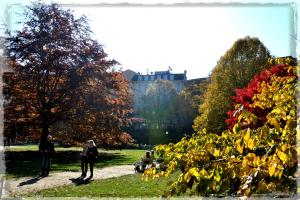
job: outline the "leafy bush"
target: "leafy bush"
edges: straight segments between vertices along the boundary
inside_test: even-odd
[[[241,111],[241,107],[246,109],[257,116],[258,120],[256,124],[256,127],[262,126],[266,121],[266,115],[270,112],[270,108],[263,109],[257,106],[253,106],[253,99],[254,95],[258,93],[259,89],[260,83],[264,81],[269,83],[271,81],[271,77],[275,75],[280,77],[289,76],[294,76],[293,72],[287,70],[290,65],[295,66],[297,62],[295,58],[289,57],[283,57],[285,58],[272,59],[269,61],[275,63],[276,61],[277,65],[271,67],[270,70],[265,69],[259,74],[255,75],[248,85],[244,88],[235,90],[236,94],[232,99],[235,105],[234,106],[236,109],[227,112],[228,117],[225,122],[228,124],[228,128],[232,129],[234,125],[238,120],[238,115]]]
[[[208,133],[205,129],[199,131],[190,138],[184,138],[179,142],[175,144],[161,145],[155,148],[157,152],[163,156],[168,166],[166,172],[157,172],[155,168],[150,169],[144,173],[145,178],[161,176],[167,176],[180,169],[181,173],[176,182],[172,183],[166,195],[172,195],[184,193],[189,189],[191,194],[204,195],[250,195],[254,193],[270,193],[274,191],[278,191],[294,195],[296,187],[295,173],[297,166],[296,137],[296,98],[295,98],[297,79],[297,67],[289,65],[277,65],[270,69],[262,72],[269,77],[265,79],[255,78],[249,85],[256,83],[256,86],[249,95],[249,105],[245,104],[237,113],[237,120],[232,129],[224,130],[221,135]],[[258,125],[260,118],[254,114],[253,109],[258,109],[268,111],[262,124]]]

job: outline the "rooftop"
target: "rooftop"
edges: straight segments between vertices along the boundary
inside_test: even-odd
[[[158,79],[173,80],[186,80],[186,71],[183,72],[185,73],[172,73],[170,70],[166,71],[159,71],[151,72],[151,74],[145,74],[137,73],[131,70],[125,70],[123,73],[127,80],[136,81],[153,81]]]

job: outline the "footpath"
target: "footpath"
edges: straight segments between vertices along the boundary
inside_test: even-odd
[[[62,172],[52,173],[50,172],[49,176],[45,177],[25,177],[21,178],[9,179],[5,180],[2,195],[3,198],[7,197],[18,196],[22,196],[22,194],[39,191],[45,189],[66,185],[73,184],[79,184],[83,181],[90,181],[86,178],[85,180],[80,180],[79,177],[81,174],[81,172]],[[100,169],[94,169],[94,175],[93,180],[101,179],[105,179],[114,177],[118,177],[135,173],[133,165],[122,165],[116,166],[108,167]]]

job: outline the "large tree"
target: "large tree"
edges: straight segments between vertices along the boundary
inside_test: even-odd
[[[108,134],[117,136],[121,131],[121,127],[128,122],[127,115],[131,110],[130,105],[131,101],[128,89],[128,84],[118,72],[112,72],[111,67],[118,63],[114,60],[109,60],[101,45],[91,37],[91,33],[85,16],[75,19],[71,10],[64,10],[57,4],[32,3],[25,12],[25,21],[21,30],[11,34],[7,37],[6,50],[9,65],[14,72],[11,76],[5,92],[10,99],[10,103],[5,107],[5,129],[20,127],[29,135],[35,134],[35,138],[41,136],[42,143],[56,123],[72,125],[78,118],[77,125],[83,128],[76,131],[78,135],[89,131],[95,139]],[[91,122],[103,125],[101,130],[91,126]],[[112,121],[114,121],[114,129],[106,128],[111,126]]]
[[[261,71],[267,64],[270,57],[270,53],[261,41],[257,38],[252,38],[248,36],[247,37],[237,40],[229,50],[222,56],[213,70],[209,78],[210,82],[204,95],[204,103],[199,107],[200,116],[197,117],[194,122],[194,128],[196,131],[205,128],[210,132],[220,133],[227,128],[225,121],[227,117],[226,113],[228,110],[232,110],[232,102],[231,98],[235,93],[235,89],[245,87],[255,74]]]

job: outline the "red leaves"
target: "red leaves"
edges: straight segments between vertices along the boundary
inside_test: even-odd
[[[253,102],[252,99],[254,95],[258,93],[258,88],[261,82],[270,82],[272,76],[275,75],[280,77],[289,76],[295,76],[292,71],[288,70],[289,69],[289,65],[285,64],[279,64],[277,65],[273,66],[268,70],[269,69],[264,69],[261,73],[254,76],[254,77],[245,88],[239,89],[239,88],[235,90],[236,94],[236,96],[231,97],[233,100],[235,105],[243,105],[245,109],[246,109],[257,116],[258,117],[258,121],[257,126],[258,126],[262,124],[266,121],[266,115],[267,115],[269,111],[267,110],[263,110],[259,108],[255,107],[255,108],[251,106]],[[227,112],[228,117],[225,122],[227,123],[228,127],[228,128],[232,129],[237,120],[238,115],[234,115],[235,111],[237,110],[232,110]]]

